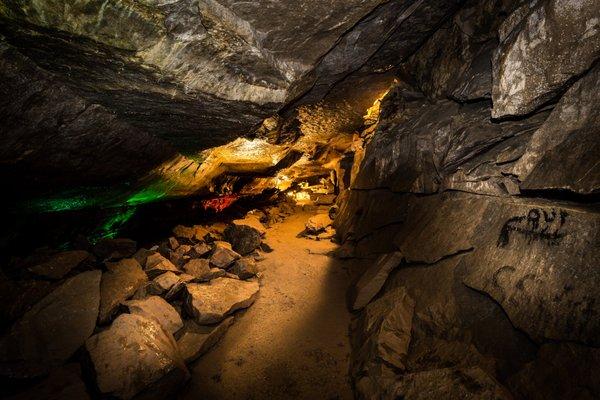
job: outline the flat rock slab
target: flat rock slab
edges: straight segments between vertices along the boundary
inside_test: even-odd
[[[164,330],[159,323],[152,319],[140,315],[130,314],[122,314],[113,323],[110,328],[89,338],[86,342],[86,348],[89,354],[96,378],[96,382],[101,393],[124,399],[130,399],[145,390],[149,392],[158,387],[162,391],[155,393],[163,398],[169,398],[188,377],[188,372],[182,359],[175,341],[171,334]]]
[[[87,251],[79,250],[73,250],[59,253],[52,256],[46,261],[44,262],[29,268],[30,271],[38,276],[54,280],[62,279],[65,276],[82,262],[91,256]]]
[[[98,315],[100,300],[100,291],[101,271],[88,271],[72,277],[40,301],[15,324],[7,335],[0,340],[0,374],[17,378],[23,378],[37,376],[47,373],[55,367],[65,362],[84,342],[93,333]]]
[[[402,252],[394,252],[380,256],[372,267],[366,270],[352,289],[351,294],[352,310],[358,310],[364,307],[374,298],[384,285],[391,271],[397,267],[402,260]]]
[[[143,284],[147,282],[147,277],[138,262],[133,258],[127,258],[114,263],[107,263],[107,272],[103,273],[101,284],[101,298],[98,322],[102,324],[109,322],[121,303],[131,297]]]
[[[191,321],[186,322],[185,332],[181,336],[177,342],[182,356],[187,364],[192,362],[210,350],[223,336],[234,321],[234,317],[228,317],[216,326],[200,326]]]
[[[146,273],[150,279],[169,271],[176,273],[180,273],[179,269],[169,260],[159,253],[153,253],[147,257],[146,261],[145,268]]]
[[[209,260],[211,265],[218,268],[226,269],[237,259],[241,258],[240,254],[239,254],[226,246],[219,243],[221,242],[217,242],[215,246],[212,254]]]
[[[332,221],[328,214],[318,214],[311,217],[306,224],[306,230],[310,233],[315,234],[325,230],[329,226],[332,224]]]
[[[173,334],[183,327],[183,322],[178,312],[169,303],[159,296],[152,296],[142,300],[132,300],[123,303],[128,309],[131,314],[139,315],[156,320],[167,331]]]
[[[188,274],[198,279],[202,279],[210,273],[210,265],[209,260],[205,259],[192,259],[183,266],[183,270]]]
[[[258,273],[258,270],[256,262],[253,258],[246,257],[240,259],[236,261],[232,267],[231,266],[230,272],[234,274],[241,279],[250,279]]]
[[[259,286],[257,282],[244,281],[223,277],[212,279],[209,283],[203,284],[191,283],[186,285],[186,290],[184,304],[186,311],[190,315],[200,324],[210,324],[219,322],[224,319],[227,315],[237,310],[249,307],[255,300],[259,290]]]

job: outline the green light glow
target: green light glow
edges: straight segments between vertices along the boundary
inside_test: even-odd
[[[121,228],[129,221],[136,211],[136,207],[128,207],[117,211],[112,215],[103,223],[99,229],[99,233],[93,237],[93,241],[103,238],[115,238],[118,234]]]

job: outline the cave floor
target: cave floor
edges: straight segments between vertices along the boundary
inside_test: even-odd
[[[216,347],[191,367],[192,380],[182,393],[180,399],[353,399],[348,374],[350,314],[346,307],[345,296],[349,281],[344,262],[326,255],[338,246],[329,241],[315,241],[295,236],[304,229],[304,224],[312,214],[300,211],[267,231],[266,241],[273,249],[259,265],[261,276],[261,291],[255,304],[242,314],[238,315],[235,323]]]

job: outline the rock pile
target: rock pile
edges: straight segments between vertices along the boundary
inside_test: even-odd
[[[8,288],[29,287],[22,282],[48,282],[49,287],[41,291],[40,300],[19,318],[0,340],[0,374],[10,379],[41,378],[52,373],[41,383],[16,398],[45,398],[49,392],[88,398],[81,376],[93,377],[86,383],[102,396],[111,396],[122,399],[143,398],[172,398],[189,376],[186,364],[195,360],[217,343],[234,321],[234,312],[252,306],[259,292],[257,260],[261,260],[260,249],[266,230],[255,214],[228,224],[217,224],[210,226],[176,226],[171,237],[149,249],[138,248],[134,241],[127,239],[106,239],[97,243],[90,252],[79,250],[31,257],[24,269],[26,280],[15,282],[5,279],[2,285]],[[64,365],[68,361],[80,361],[81,366],[73,364]]]

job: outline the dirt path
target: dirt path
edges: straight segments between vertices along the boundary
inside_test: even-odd
[[[262,276],[260,296],[251,308],[237,319],[218,346],[198,361],[191,369],[192,377],[190,385],[183,393],[181,399],[235,399],[239,400],[294,399],[353,399],[348,377],[348,357],[349,353],[348,328],[350,316],[345,305],[345,294],[348,282],[347,274],[335,259],[319,254],[333,250],[336,246],[328,241],[317,242],[296,237],[311,214],[299,213],[268,230],[266,242],[275,250],[259,264]]]

